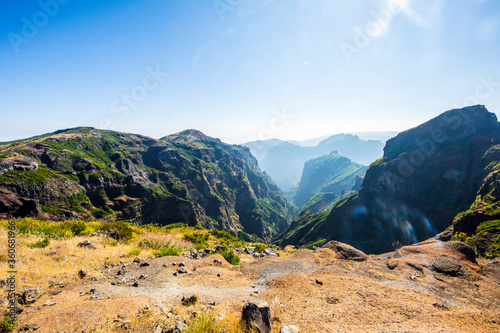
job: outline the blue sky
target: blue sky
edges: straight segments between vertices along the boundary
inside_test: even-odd
[[[0,22],[0,90],[0,141],[12,140],[76,126],[90,126],[143,134],[158,138],[188,128],[196,128],[212,136],[235,143],[272,137],[298,140],[344,132],[404,130],[417,125],[450,108],[480,103],[493,112],[500,111],[500,1],[458,0],[349,0],[197,0],[152,0],[148,1],[58,0],[22,1],[1,1]]]

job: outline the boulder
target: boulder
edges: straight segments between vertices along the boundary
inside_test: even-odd
[[[270,333],[271,331],[270,312],[270,308],[268,304],[265,300],[258,299],[245,304],[242,311],[242,320],[248,328],[255,330],[260,333]]]
[[[431,269],[436,272],[451,276],[459,276],[464,275],[465,268],[462,265],[458,260],[450,256],[446,255],[442,255],[434,259],[431,264]]]
[[[334,251],[340,259],[360,261],[366,261],[368,257],[365,253],[347,244],[336,241],[330,241],[322,247],[324,248],[328,248]]]
[[[264,254],[269,256],[271,255],[278,256],[278,250],[277,250],[273,248],[267,248],[263,250]]]

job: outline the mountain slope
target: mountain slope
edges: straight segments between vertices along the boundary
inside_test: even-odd
[[[367,167],[353,162],[347,158],[333,152],[330,154],[316,159],[310,160],[305,163],[302,176],[294,201],[295,205],[299,207],[309,207],[313,206],[312,210],[315,211],[323,210],[329,206],[337,198],[343,196],[345,192],[351,191],[356,182],[357,176],[362,175],[366,172]]]
[[[27,214],[18,200],[38,200],[42,211],[34,209],[28,214],[56,218],[89,217],[130,220],[145,223],[156,223],[162,225],[179,222],[228,230],[235,234],[241,231],[267,239],[287,227],[293,212],[290,206],[277,187],[268,176],[261,172],[255,159],[245,147],[226,144],[217,139],[211,138],[198,131],[189,130],[156,140],[145,136],[85,128],[78,128],[57,132],[34,138],[0,145],[0,214],[15,215]]]
[[[334,239],[348,243],[367,252],[374,253],[392,250],[392,242],[413,243],[425,239],[448,227],[458,213],[469,208],[476,198],[476,194],[488,172],[482,158],[491,147],[500,141],[500,127],[494,114],[487,111],[484,106],[474,106],[451,110],[417,127],[401,133],[386,143],[383,157],[370,165],[358,194],[354,194],[336,203],[329,215],[312,229],[300,237],[299,243],[303,244],[323,238]],[[310,219],[302,219],[301,223],[293,222],[295,226],[308,224]],[[286,236],[281,236],[282,245],[290,242]]]

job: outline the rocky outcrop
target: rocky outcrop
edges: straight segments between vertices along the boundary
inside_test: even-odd
[[[429,238],[448,227],[458,213],[469,208],[474,201],[478,190],[488,173],[485,169],[483,157],[491,147],[500,142],[500,127],[494,114],[489,112],[484,106],[479,105],[458,109],[450,110],[423,124],[400,134],[387,142],[383,157],[370,165],[359,192],[339,201],[325,220],[317,225],[301,242],[305,243],[323,238],[340,240],[366,252],[377,253],[390,251],[396,241],[406,244],[413,243]]]
[[[347,244],[342,243],[337,241],[330,241],[322,247],[327,248],[333,250],[336,254],[339,259],[349,260],[362,261],[366,261],[368,257],[365,253]]]
[[[45,219],[48,217],[41,211],[38,200],[36,200],[20,197],[14,193],[6,189],[0,187],[0,216],[9,217],[31,217],[41,219]]]
[[[85,128],[77,128],[60,131],[35,138],[0,145],[0,171],[0,186],[11,194],[3,196],[0,212],[12,216],[20,216],[16,213],[23,205],[20,199],[38,200],[45,212],[55,219],[79,217],[117,219],[162,225],[179,222],[211,228],[216,227],[236,234],[240,231],[269,240],[278,232],[286,229],[294,211],[269,177],[261,171],[248,148],[224,143],[195,130],[189,130],[156,140],[144,136]]]

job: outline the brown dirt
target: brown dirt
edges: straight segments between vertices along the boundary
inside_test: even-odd
[[[246,301],[258,298],[266,299],[271,307],[274,330],[281,324],[298,326],[302,332],[500,332],[500,296],[499,273],[500,261],[470,261],[461,253],[435,240],[399,250],[400,258],[391,258],[395,253],[369,257],[365,262],[340,260],[331,249],[303,250],[281,258],[271,257],[255,260],[243,254],[241,266],[231,266],[218,254],[199,260],[176,257],[150,258],[148,267],[140,267],[132,262],[132,257],[122,259],[124,263],[108,269],[100,267],[89,268],[89,277],[68,282],[57,296],[46,295],[25,310],[19,317],[21,325],[36,323],[42,326],[37,332],[87,332],[91,329],[105,331],[107,326],[114,327],[113,319],[120,313],[126,313],[129,318],[136,318],[139,311],[149,305],[152,311],[164,317],[167,312],[180,313],[182,296],[197,295],[201,306],[206,308],[209,301],[215,301],[214,312],[220,315],[239,312]],[[440,256],[448,256],[459,262],[461,275],[451,276],[436,271],[433,265]],[[123,277],[115,275],[124,264],[128,283],[111,285]],[[188,274],[173,275],[180,261],[184,261]],[[89,300],[92,287],[102,296],[103,300]],[[57,303],[51,307],[42,305],[49,300]],[[135,279],[140,283],[138,287],[131,286]],[[222,261],[222,265],[215,263],[215,259]],[[139,279],[140,275],[147,275],[146,279]],[[445,308],[433,304],[442,303]],[[58,275],[54,272],[50,276]]]

